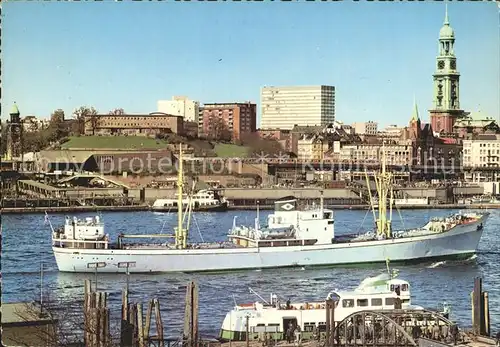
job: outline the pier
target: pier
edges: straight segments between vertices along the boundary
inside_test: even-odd
[[[277,346],[284,347],[434,347],[466,346],[471,347],[486,347],[495,346],[496,340],[491,337],[489,312],[488,293],[482,290],[482,280],[476,277],[472,294],[472,330],[461,329],[452,321],[436,311],[401,309],[400,302],[394,310],[358,311],[346,317],[341,322],[335,321],[335,306],[332,300],[326,300],[325,329],[305,329],[295,334],[295,340],[292,344],[285,340],[283,331],[266,332],[247,325],[239,341],[219,342],[218,340],[202,338],[199,333],[198,310],[199,306],[197,285],[194,281],[187,284],[185,300],[184,325],[181,335],[176,338],[168,338],[160,313],[160,303],[158,298],[150,299],[145,307],[141,302],[131,302],[127,285],[122,292],[121,319],[119,335],[114,334],[110,329],[110,309],[108,305],[108,293],[98,291],[88,278],[84,283],[83,318],[82,341],[78,343],[63,341],[56,337],[47,343],[46,327],[37,330],[37,324],[32,324],[30,339],[35,340],[40,334],[40,340],[52,346],[108,347],[112,346],[129,347],[269,347]],[[4,317],[2,322],[15,321],[22,326],[30,325],[31,320],[23,321],[22,317]],[[15,341],[16,336],[11,336],[11,341]],[[24,316],[33,317],[32,313]],[[9,316],[15,316],[11,311]]]

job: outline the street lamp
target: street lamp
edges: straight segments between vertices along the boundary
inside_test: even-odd
[[[87,263],[87,268],[94,268],[95,270],[95,290],[97,293],[97,272],[98,268],[103,268],[107,266],[106,262],[90,262],[92,263]]]
[[[128,294],[129,288],[129,269],[130,267],[134,267],[136,266],[136,262],[135,261],[133,262],[119,262],[118,264],[118,268],[126,268],[126,276],[127,274],[126,283],[126,288]]]

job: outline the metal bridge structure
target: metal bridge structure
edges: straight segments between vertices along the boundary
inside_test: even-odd
[[[340,322],[334,322],[334,309],[327,313],[327,331],[325,343],[325,347],[342,346],[385,346],[404,347],[420,346],[419,340],[432,340],[441,345],[458,341],[459,337],[458,326],[447,318],[435,311],[421,310],[401,309],[397,310],[381,310],[374,311],[368,310],[356,312],[346,317]]]

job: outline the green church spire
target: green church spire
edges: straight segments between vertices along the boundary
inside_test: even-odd
[[[18,115],[20,114],[19,109],[15,101],[13,105],[14,106],[12,106],[10,114],[14,115]]]
[[[413,110],[411,118],[411,122],[415,122],[419,120],[419,116],[418,109],[415,97],[414,95],[414,101]]]

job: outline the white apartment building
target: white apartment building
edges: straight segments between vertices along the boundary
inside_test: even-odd
[[[333,123],[335,119],[335,86],[317,85],[319,86],[309,86],[263,87],[261,90],[261,112],[260,129],[292,129],[294,125],[305,126],[318,126]]]
[[[354,122],[352,126],[354,129],[355,134],[364,135],[377,135],[378,129],[378,122],[369,121],[367,122]]]
[[[352,144],[343,146],[340,151],[340,160],[347,162],[368,162],[379,163],[382,158],[382,144]],[[386,144],[384,148],[386,156],[386,161],[388,165],[406,165],[410,163],[412,147],[408,145],[392,144]]]
[[[194,122],[198,122],[199,112],[199,102],[191,100],[184,96],[175,96],[170,100],[159,100],[157,103],[158,112],[184,117],[184,121]]]
[[[480,167],[499,166],[500,162],[500,136],[494,134],[488,135],[478,135],[477,139],[473,139],[463,140],[463,165],[466,167]]]

